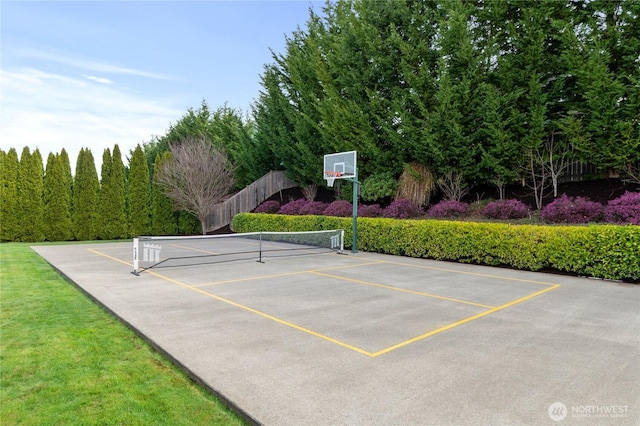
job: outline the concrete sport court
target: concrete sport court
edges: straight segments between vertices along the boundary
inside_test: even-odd
[[[36,251],[76,285],[167,354],[194,377],[244,413],[247,420],[268,425],[449,425],[640,424],[640,286],[636,285],[573,277],[364,253],[349,254],[322,253],[264,259],[264,264],[249,259],[206,265],[152,269],[135,276],[132,272],[132,242],[33,246]]]

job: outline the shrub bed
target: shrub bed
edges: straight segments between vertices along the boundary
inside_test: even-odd
[[[381,253],[496,266],[506,266],[519,269],[538,271],[546,268],[599,278],[625,280],[640,280],[640,227],[612,225],[570,226],[517,225],[498,223],[485,223],[436,220],[400,220],[384,218],[359,218],[358,223],[358,245],[361,250]],[[345,229],[345,246],[350,248],[351,236],[351,218],[319,216],[293,216],[245,213],[234,216],[232,228],[235,232],[248,232],[261,230],[278,231],[301,231],[331,229]]]
[[[427,216],[433,218],[460,218],[466,216],[469,212],[470,208],[468,204],[463,202],[452,200],[446,200],[438,203],[430,208],[427,212]]]
[[[392,202],[388,207],[383,210],[382,215],[388,218],[397,218],[401,219],[414,218],[423,214],[423,211],[411,201],[407,199],[399,199]]]
[[[640,225],[640,192],[630,192],[626,191],[622,196],[610,201],[606,207],[605,214],[607,221],[614,223]]]
[[[372,204],[370,205],[364,204],[358,206],[358,216],[365,217],[379,217],[383,215],[383,210],[380,204]]]
[[[490,202],[482,209],[482,216],[491,219],[498,219],[502,220],[515,219],[522,219],[530,216],[529,208],[523,203],[521,201],[513,199],[504,199]]]
[[[563,223],[572,224],[587,223],[601,221],[603,217],[603,205],[584,197],[568,197],[565,193],[563,195],[544,207],[541,212],[541,218],[548,223]]]
[[[254,213],[276,213],[280,210],[281,206],[280,202],[276,200],[269,200],[260,204],[254,211]]]
[[[328,216],[332,216],[349,217],[353,215],[353,207],[351,203],[345,200],[336,200],[329,204],[325,210],[323,214]]]
[[[300,214],[300,210],[307,205],[308,201],[304,199],[296,199],[285,204],[281,206],[280,210],[278,212],[279,214],[292,215],[296,215]]]

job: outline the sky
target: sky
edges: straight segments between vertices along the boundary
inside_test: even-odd
[[[204,99],[213,110],[226,104],[247,116],[260,91],[260,76],[266,64],[273,62],[271,51],[284,53],[285,39],[298,28],[305,29],[310,7],[320,14],[324,1],[306,0],[272,1],[264,0],[204,1],[49,1],[1,0],[0,5],[0,148],[6,152],[13,147],[20,154],[26,145],[32,151],[38,148],[45,162],[49,153],[59,153],[63,147],[69,155],[74,175],[77,156],[81,148],[90,148],[99,171],[103,151],[117,144],[125,157],[138,145],[165,134],[170,124],[175,123],[191,108],[198,109]]]

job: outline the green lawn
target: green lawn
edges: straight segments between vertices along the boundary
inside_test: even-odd
[[[227,410],[209,393],[197,385],[127,328],[64,279],[24,243],[0,244],[0,420],[2,424],[80,424],[163,425],[242,424],[241,420]]]

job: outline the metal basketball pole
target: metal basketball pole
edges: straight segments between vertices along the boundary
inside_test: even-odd
[[[353,183],[353,197],[352,230],[352,248],[351,253],[358,253],[357,240],[357,224],[358,192],[358,184],[359,186],[358,177],[358,172],[356,168],[354,171],[354,178],[350,179]]]

